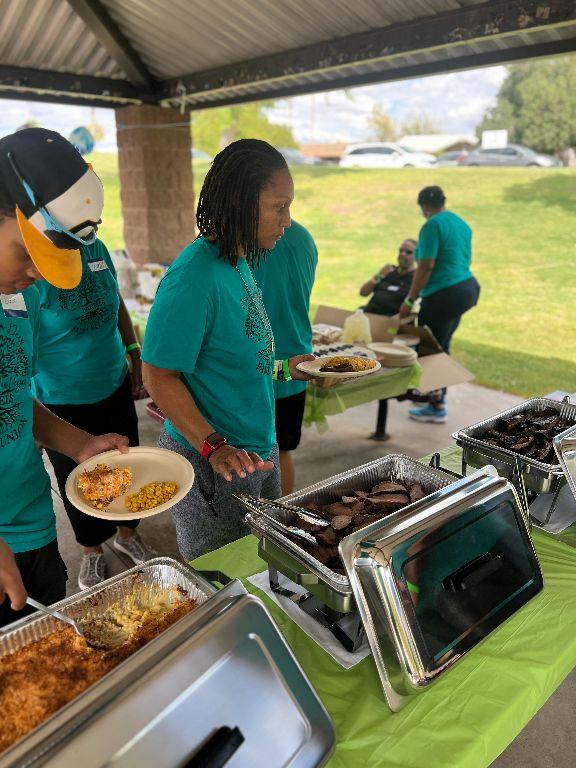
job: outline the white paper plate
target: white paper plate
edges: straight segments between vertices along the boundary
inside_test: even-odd
[[[79,510],[91,516],[112,521],[131,519],[139,519],[153,516],[169,509],[181,500],[190,490],[194,481],[194,468],[183,456],[170,450],[153,447],[132,447],[126,455],[116,450],[106,452],[98,455],[82,463],[72,471],[67,480],[65,490],[69,501]],[[128,467],[132,470],[133,482],[126,494],[114,500],[106,510],[95,509],[87,502],[78,487],[78,478],[84,470],[93,470],[97,464],[105,464],[112,467]],[[124,500],[126,495],[137,493],[141,487],[152,482],[176,482],[179,488],[175,495],[167,502],[151,509],[136,513],[130,512],[125,507]]]
[[[406,334],[398,334],[393,341],[394,344],[401,344],[413,348],[420,344],[420,339],[418,336]]]
[[[414,364],[417,360],[417,353],[412,349],[402,344],[395,344],[380,342],[375,342],[369,346],[377,355],[380,362],[383,367],[402,367]]]
[[[378,361],[371,361],[375,363],[373,368],[366,370],[354,372],[323,372],[319,370],[325,363],[329,359],[335,357],[346,357],[352,359],[360,359],[365,361],[367,359],[353,356],[339,354],[318,358],[312,361],[305,361],[298,364],[297,369],[301,371],[312,375],[316,378],[328,378],[344,380],[361,377],[372,374],[379,370],[382,367]]]
[[[412,358],[417,356],[416,352],[409,347],[403,344],[398,344],[382,342],[375,342],[370,344],[370,349],[372,350],[381,357],[387,357],[397,359],[408,358]]]

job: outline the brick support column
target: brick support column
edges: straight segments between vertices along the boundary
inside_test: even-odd
[[[125,244],[128,253],[138,266],[147,262],[168,263],[173,261],[184,246],[192,240],[195,230],[190,121],[188,114],[181,115],[178,111],[154,106],[130,106],[115,110],[117,131],[118,157]]]

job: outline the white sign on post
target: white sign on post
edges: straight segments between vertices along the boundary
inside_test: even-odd
[[[501,130],[491,130],[482,132],[482,140],[481,145],[483,149],[494,149],[507,147],[508,141],[508,131],[505,129]]]

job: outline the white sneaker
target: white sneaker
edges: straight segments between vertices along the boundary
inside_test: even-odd
[[[140,565],[148,560],[158,556],[157,552],[143,543],[138,532],[132,536],[124,538],[117,534],[114,539],[113,543],[115,548],[129,557],[136,565]]]
[[[78,585],[81,590],[87,589],[98,585],[107,579],[107,569],[103,554],[96,552],[91,553],[84,554],[82,558],[78,580]]]

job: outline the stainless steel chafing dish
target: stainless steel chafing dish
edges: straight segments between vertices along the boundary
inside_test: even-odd
[[[164,587],[176,585],[200,605],[159,635],[0,756],[0,768],[38,768],[76,768],[80,759],[84,768],[129,768],[152,765],[156,768],[175,768],[182,765],[205,766],[205,753],[221,750],[232,758],[229,764],[242,768],[267,768],[272,753],[276,765],[297,768],[323,765],[336,742],[332,724],[324,708],[261,601],[247,593],[239,581],[232,581],[220,590],[200,574],[167,558],[158,558],[55,606],[74,618],[94,612],[130,594],[135,582]],[[52,618],[33,618],[12,624],[0,638],[0,656],[15,651],[54,630]]]
[[[394,712],[406,704],[412,694],[424,690],[493,630],[542,589],[543,579],[514,488],[510,482],[497,476],[493,467],[487,467],[466,478],[462,479],[411,506],[410,516],[399,512],[341,540],[340,549],[388,703]]]
[[[452,436],[463,449],[463,464],[478,468],[491,464],[497,468],[501,476],[513,479],[520,475],[526,489],[539,493],[553,492],[566,480],[560,464],[546,464],[514,452],[508,449],[492,445],[481,438],[486,431],[495,427],[498,421],[503,418],[519,415],[529,410],[543,411],[547,409],[553,409],[563,418],[573,420],[576,424],[576,406],[566,402],[560,402],[543,398],[533,398],[489,418],[460,430]]]
[[[259,539],[259,556],[272,567],[319,599],[323,605],[338,613],[348,613],[356,608],[348,576],[337,573],[323,565],[311,554],[271,526],[253,509],[246,515],[246,521],[251,530]],[[403,479],[420,483],[425,493],[430,494],[451,483],[454,477],[400,454],[392,454],[342,473],[283,498],[283,502],[298,505],[314,502],[323,504],[337,501],[347,490],[368,490],[384,479]],[[271,508],[267,511],[283,523],[292,524],[294,520],[290,512],[277,508]],[[408,514],[413,504],[400,511]]]
[[[331,502],[352,488],[367,489],[386,476],[418,480],[430,495],[342,539],[338,549],[348,577],[339,576],[320,565],[314,558],[251,512],[247,517],[252,531],[260,537],[260,556],[269,563],[270,580],[277,570],[320,597],[334,613],[346,607],[349,624],[360,627],[367,636],[388,705],[395,711],[403,707],[412,695],[426,688],[543,587],[543,579],[516,490],[489,465],[467,478],[457,478],[402,456],[391,455],[284,498],[283,502],[299,505],[310,501]],[[304,610],[327,626],[349,651],[357,648],[360,641],[344,642],[352,639],[341,623],[329,623],[330,613],[314,606],[314,612],[303,606]],[[299,597],[284,588],[275,589],[302,605]],[[280,510],[276,513],[291,525],[290,513]]]
[[[561,418],[576,422],[576,405],[571,404],[568,398],[561,402],[544,398],[533,398],[483,421],[454,433],[453,437],[462,448],[462,471],[464,475],[468,465],[476,468],[491,464],[497,468],[500,475],[511,480],[517,488],[525,515],[530,522],[553,534],[557,534],[576,521],[576,504],[572,504],[565,494],[567,477],[561,462],[552,464],[541,462],[503,447],[492,445],[482,438],[488,430],[496,426],[500,419],[519,415],[529,410],[543,411],[549,409],[556,411]],[[558,441],[571,432],[570,428],[554,438],[553,443],[558,456]],[[548,494],[542,496],[530,507],[538,494]]]

